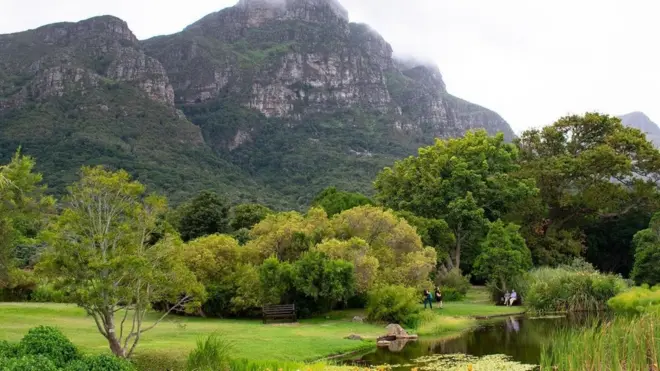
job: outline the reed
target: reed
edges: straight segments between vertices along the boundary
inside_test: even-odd
[[[628,317],[618,317],[613,320],[596,324],[589,328],[559,331],[543,346],[540,365],[542,370],[583,371],[657,370],[660,351],[660,326],[658,321],[660,317],[656,314],[647,314],[642,316]]]

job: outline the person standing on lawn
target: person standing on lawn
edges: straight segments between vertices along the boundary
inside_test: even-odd
[[[436,302],[439,303],[439,306],[442,310],[443,306],[443,301],[442,294],[439,288],[440,287],[436,287],[435,294]]]
[[[432,296],[429,290],[425,288],[424,293],[424,308],[426,309],[428,303],[430,309],[434,309],[432,307]]]

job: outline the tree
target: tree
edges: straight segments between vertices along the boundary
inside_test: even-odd
[[[255,225],[265,219],[268,215],[273,214],[273,211],[269,208],[263,205],[257,204],[242,204],[234,207],[232,211],[232,218],[230,223],[232,230],[237,231],[243,229],[250,229]]]
[[[596,113],[588,113],[582,116],[573,115],[562,118],[552,125],[539,130],[535,129],[526,131],[516,142],[520,152],[521,178],[534,178],[541,191],[537,200],[519,211],[518,223],[526,227],[522,231],[532,251],[536,262],[542,264],[556,264],[583,253],[585,245],[585,227],[636,212],[649,212],[657,209],[659,201],[657,183],[660,179],[660,154],[639,130],[623,126],[618,118]],[[556,249],[563,249],[558,254]]]
[[[166,210],[165,198],[145,194],[145,186],[132,180],[126,171],[111,172],[99,167],[83,167],[79,181],[69,187],[69,194],[64,200],[62,213],[43,236],[49,245],[36,269],[61,289],[65,290],[71,299],[86,311],[94,320],[98,330],[108,341],[111,351],[118,357],[126,358],[132,355],[143,334],[157,325],[172,311],[197,306],[204,297],[204,290],[183,260],[183,245],[178,236],[170,228],[159,232],[160,222]],[[145,316],[155,302],[175,303],[153,323],[147,325]],[[153,238],[153,233],[159,233],[159,239]]]
[[[216,194],[210,191],[202,191],[188,203],[183,204],[179,207],[178,230],[183,240],[188,241],[201,237],[218,233],[224,233],[229,231],[229,224],[228,215],[229,209],[225,201]]]
[[[366,294],[374,285],[377,279],[379,264],[378,258],[370,254],[370,247],[363,239],[354,237],[346,241],[342,241],[335,239],[326,240],[314,247],[313,251],[321,252],[332,259],[341,259],[352,263],[354,267],[357,293],[362,294]]]
[[[316,196],[312,203],[312,207],[320,207],[324,209],[328,215],[330,217],[358,206],[369,205],[374,205],[373,201],[367,197],[361,194],[342,191],[337,190],[335,187],[328,187]]]
[[[514,144],[505,143],[503,135],[490,136],[484,130],[469,132],[462,138],[436,141],[435,145],[419,149],[418,157],[410,157],[398,162],[391,168],[387,168],[378,175],[375,183],[378,201],[396,210],[405,210],[427,219],[444,219],[455,234],[454,245],[451,250],[451,265],[471,267],[472,261],[462,262],[462,256],[467,249],[477,247],[484,229],[485,219],[493,221],[505,216],[520,203],[535,195],[538,191],[533,180],[516,176],[519,169],[518,162],[518,150]]]
[[[37,235],[46,224],[48,216],[53,212],[54,198],[46,195],[46,187],[42,183],[42,175],[34,172],[35,161],[30,157],[22,155],[19,149],[12,158],[10,163],[0,167],[0,290],[11,281],[10,272],[26,264],[17,264],[17,258],[20,250],[21,259],[28,263],[34,259],[35,251],[38,244]]]
[[[474,272],[476,275],[486,279],[490,285],[496,288],[499,292],[503,292],[507,291],[511,283],[531,268],[532,264],[531,252],[527,247],[523,238],[518,232],[519,226],[512,224],[505,225],[501,220],[499,220],[490,224],[490,228],[485,240],[482,244],[482,252],[477,258],[474,264]]]
[[[649,228],[640,231],[633,237],[633,244],[635,248],[634,261],[633,269],[631,273],[631,277],[636,283],[640,285],[645,283],[651,286],[654,286],[660,283],[660,267],[658,263],[660,260],[660,213],[656,213],[649,224]]]
[[[331,228],[334,238],[343,241],[352,241],[356,243],[359,238],[369,246],[368,256],[375,257],[378,261],[378,271],[376,284],[383,284],[404,285],[417,288],[429,285],[429,274],[436,268],[437,256],[434,248],[423,246],[421,239],[414,228],[404,219],[398,217],[391,211],[372,206],[360,206],[343,212],[331,219]],[[329,248],[327,245],[321,248]]]

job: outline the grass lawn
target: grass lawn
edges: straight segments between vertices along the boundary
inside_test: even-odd
[[[301,321],[296,324],[272,324],[264,325],[258,320],[226,320],[171,316],[152,330],[144,334],[137,349],[136,356],[141,370],[148,371],[153,370],[180,369],[188,354],[196,345],[197,340],[213,333],[218,333],[227,337],[233,342],[234,358],[244,358],[253,360],[292,361],[297,362],[317,360],[327,356],[375,347],[373,342],[343,339],[348,335],[357,334],[367,339],[373,339],[385,333],[384,325],[351,322],[354,315],[363,315],[363,311],[350,310],[331,313],[324,317]],[[0,303],[0,340],[19,341],[30,328],[41,325],[55,326],[60,329],[83,351],[93,353],[108,352],[108,344],[98,332],[92,319],[86,316],[83,310],[73,305],[29,303]],[[416,332],[423,336],[445,336],[463,331],[476,325],[477,321],[471,317],[514,313],[521,312],[524,308],[496,306],[488,302],[487,292],[482,288],[473,288],[464,302],[445,303],[444,308],[423,311],[422,322]]]
[[[302,321],[298,324],[273,324],[263,325],[259,320],[226,320],[176,317],[172,316],[152,330],[143,335],[137,350],[137,359],[148,358],[148,363],[164,359],[183,361],[196,345],[196,340],[206,335],[217,332],[231,338],[235,347],[234,357],[256,360],[305,361],[320,359],[325,356],[358,350],[364,347],[374,347],[373,343],[344,339],[347,335],[356,334],[373,338],[384,334],[383,326],[367,324],[353,323],[348,320],[339,319]],[[30,328],[40,325],[58,326],[81,350],[89,352],[108,352],[107,342],[96,330],[93,320],[85,315],[84,311],[72,305],[25,303],[0,303],[0,340],[19,341]]]

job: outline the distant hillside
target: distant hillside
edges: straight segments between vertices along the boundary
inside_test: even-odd
[[[629,127],[637,128],[646,134],[648,139],[652,141],[656,147],[660,147],[660,127],[656,124],[647,116],[641,112],[633,112],[628,114],[620,116],[619,117],[622,121],[623,124]]]
[[[371,192],[374,176],[384,167],[439,138],[460,136],[468,130],[481,128],[513,138],[513,131],[497,113],[449,94],[438,67],[393,59],[391,46],[368,25],[349,23],[347,12],[336,0],[284,0],[276,2],[264,0],[241,0],[234,6],[208,15],[176,34],[138,41],[124,21],[108,15],[74,23],[59,23],[11,35],[0,35],[0,160],[6,161],[19,144],[29,154],[35,155],[48,183],[59,193],[74,177],[82,164],[102,164],[126,169],[142,181],[178,201],[199,190],[211,188],[227,195],[233,201],[261,201],[278,208],[301,208],[329,184],[350,191]]]

